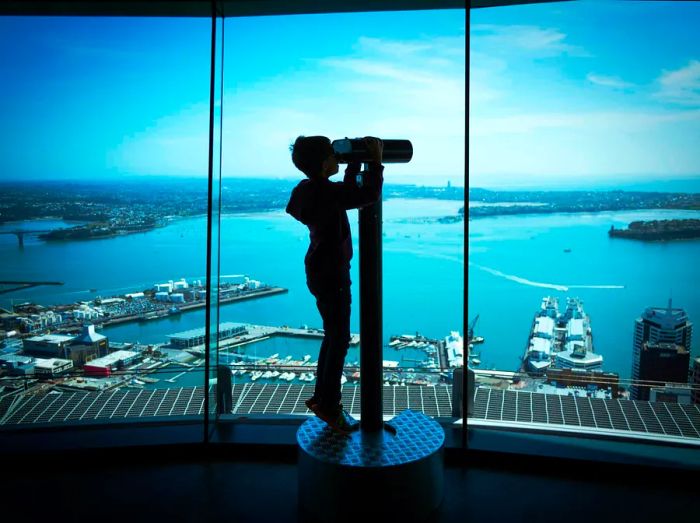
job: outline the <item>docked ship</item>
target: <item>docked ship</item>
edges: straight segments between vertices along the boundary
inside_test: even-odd
[[[594,352],[589,316],[583,310],[582,302],[577,298],[568,298],[565,313],[560,313],[557,298],[548,296],[543,299],[539,310],[534,318],[523,362],[523,371],[539,376],[545,374],[548,368],[588,370],[601,370],[603,362],[603,356]]]

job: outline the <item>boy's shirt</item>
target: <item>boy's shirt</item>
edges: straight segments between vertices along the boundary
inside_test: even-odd
[[[293,190],[285,211],[309,228],[310,236],[310,243],[305,259],[307,279],[332,284],[350,284],[349,275],[350,263],[353,253],[347,210],[362,207],[375,202],[380,198],[383,181],[383,166],[375,163],[369,164],[369,172],[363,178],[363,187],[357,187],[356,178],[360,171],[360,163],[350,163],[346,169],[343,182],[332,182],[328,179],[303,179]]]

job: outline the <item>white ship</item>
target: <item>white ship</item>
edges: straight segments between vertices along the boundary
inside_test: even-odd
[[[542,301],[539,311],[534,319],[523,364],[523,370],[538,375],[544,374],[548,368],[553,367],[568,369],[574,368],[586,370],[598,370],[602,368],[603,357],[593,351],[592,334],[589,318],[583,309],[581,301],[577,298],[567,298],[567,307],[564,313],[559,313],[558,300],[554,297],[545,297]]]

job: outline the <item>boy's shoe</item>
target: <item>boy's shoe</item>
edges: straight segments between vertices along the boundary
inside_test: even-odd
[[[341,403],[337,408],[330,411],[323,410],[319,404],[314,404],[312,409],[316,416],[328,424],[331,429],[336,432],[344,435],[348,435],[359,428],[359,422],[343,409]]]

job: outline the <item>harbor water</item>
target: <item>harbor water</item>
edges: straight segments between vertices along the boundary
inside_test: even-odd
[[[482,369],[517,370],[525,347],[532,319],[544,295],[555,295],[564,303],[567,296],[578,296],[591,320],[594,349],[605,357],[603,370],[619,373],[624,379],[630,376],[634,319],[648,306],[665,306],[671,296],[675,307],[683,307],[695,323],[700,319],[700,295],[698,288],[700,241],[647,243],[608,238],[609,226],[622,227],[635,220],[700,217],[700,211],[645,210],[626,212],[505,216],[469,221],[468,302],[470,319],[479,313],[476,334],[487,339],[479,348]],[[138,291],[169,280],[203,278],[205,271],[206,219],[199,217],[179,220],[149,232],[92,241],[45,243],[29,235],[20,250],[14,235],[0,235],[1,280],[63,281],[64,286],[46,286],[0,295],[0,307],[27,301],[43,304],[68,303]],[[463,314],[464,264],[463,223],[440,223],[437,218],[455,215],[463,203],[458,201],[391,199],[384,203],[383,265],[384,269],[384,336],[419,333],[430,338],[443,338],[455,329],[464,335]],[[321,327],[319,315],[305,283],[303,260],[308,243],[308,231],[283,212],[223,216],[221,226],[221,281],[239,274],[288,289],[289,293],[221,306],[220,320],[258,324]],[[157,320],[110,326],[102,331],[113,341],[165,342],[168,334],[205,326],[203,308]],[[247,346],[263,357],[276,353],[301,359],[306,353],[317,359],[318,340],[275,338]],[[353,289],[352,332],[358,332],[357,215],[351,211],[355,256],[352,269]],[[384,359],[400,361],[424,358],[420,351],[385,349]],[[360,359],[356,349],[349,350],[348,361]],[[17,224],[4,224],[3,229],[17,229]],[[48,228],[45,221],[36,228]]]

